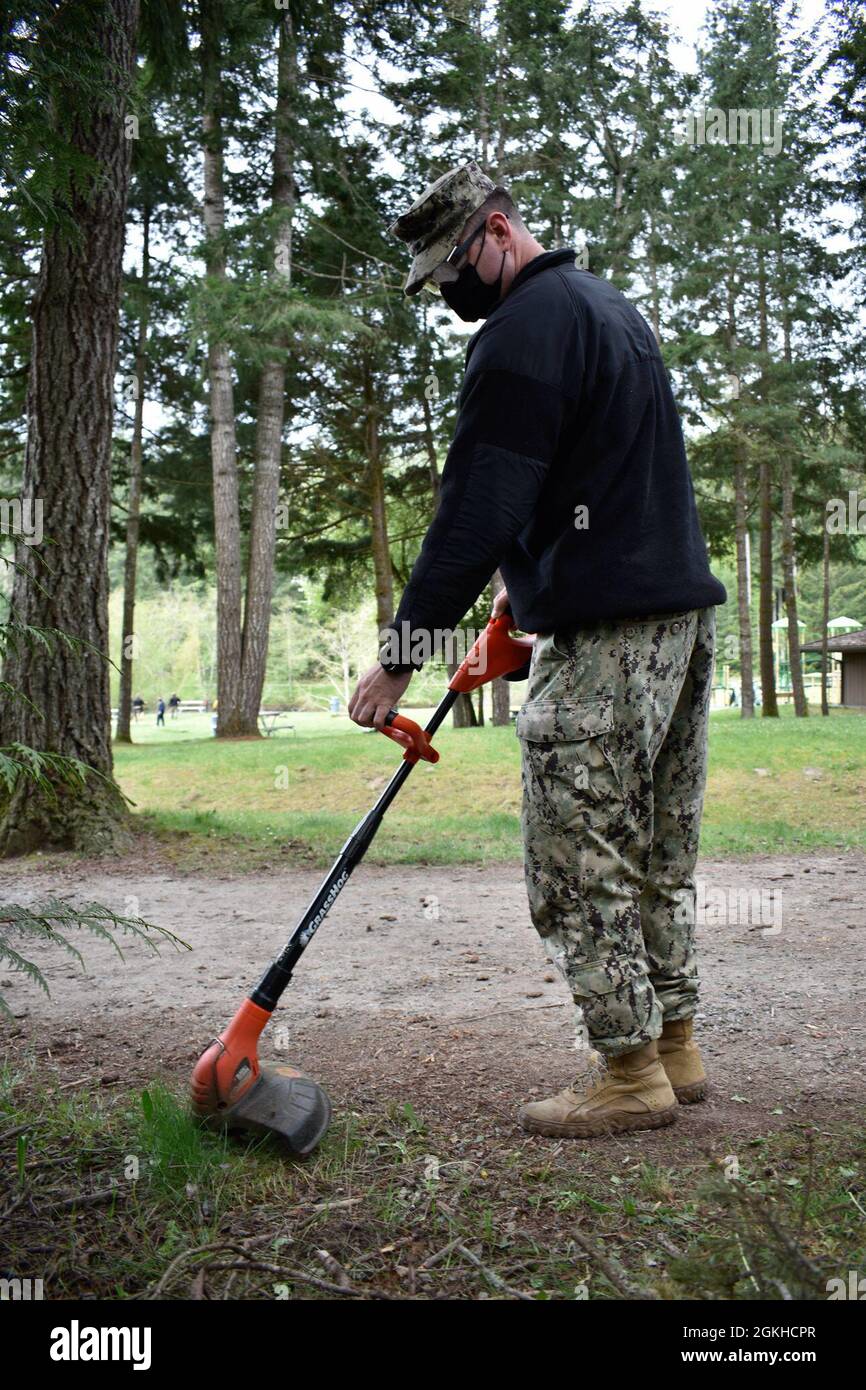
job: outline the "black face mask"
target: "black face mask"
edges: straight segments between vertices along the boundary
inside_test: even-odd
[[[490,284],[482,281],[474,265],[469,264],[460,271],[457,280],[444,282],[440,286],[441,295],[450,308],[464,321],[471,322],[487,317],[499,301],[506,253],[504,251],[499,274],[496,281]],[[486,229],[486,225],[482,242],[482,252]]]

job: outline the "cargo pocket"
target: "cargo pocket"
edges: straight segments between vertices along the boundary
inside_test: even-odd
[[[600,956],[582,962],[578,961],[569,964],[569,979],[575,998],[585,1001],[604,997],[627,987],[633,994],[639,975],[632,957],[612,952],[609,956]]]
[[[623,788],[610,745],[614,724],[613,697],[605,695],[592,703],[567,700],[527,702],[518,712],[515,729],[524,753],[527,792],[530,798],[542,802],[548,813],[564,824],[571,824],[605,804],[623,802]]]
[[[606,957],[598,957],[583,964],[575,963],[569,974],[569,983],[575,1004],[581,1009],[590,1037],[616,1039],[621,1046],[634,1046],[641,1029],[646,1027],[653,1005],[646,975],[639,958],[612,952]]]

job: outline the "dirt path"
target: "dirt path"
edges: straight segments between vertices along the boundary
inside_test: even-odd
[[[417,1112],[463,1120],[473,1112],[508,1127],[519,1101],[564,1085],[574,1071],[571,1010],[564,987],[530,924],[519,866],[391,869],[361,866],[313,943],[266,1037],[261,1056],[290,1058],[324,1082],[337,1105],[411,1101]],[[766,1132],[794,1121],[861,1111],[866,1090],[866,855],[705,862],[700,869],[708,912],[699,930],[704,995],[697,1027],[714,1088],[713,1103],[689,1108],[676,1128],[652,1135],[654,1148],[729,1132]],[[50,980],[51,1000],[7,972],[2,989],[17,1018],[0,1026],[0,1042],[29,1042],[48,1065],[76,1078],[106,1085],[182,1076],[280,946],[321,878],[320,872],[303,870],[223,878],[70,867],[14,880],[8,869],[0,873],[1,899],[34,902],[52,892],[77,901],[90,899],[169,928],[193,947],[179,954],[165,946],[157,957],[133,939],[124,945],[125,965],[108,943],[85,937],[86,975],[53,950],[32,953]],[[755,909],[749,922],[718,911],[720,889],[731,904],[741,889],[766,894],[764,924],[773,925],[773,906],[782,906],[778,933],[765,931]]]

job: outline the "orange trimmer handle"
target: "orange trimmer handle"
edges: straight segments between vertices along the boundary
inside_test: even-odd
[[[382,732],[404,746],[401,740],[396,738],[393,731],[397,730],[409,736],[412,740],[412,746],[404,751],[404,761],[414,763],[421,759],[434,763],[439,760],[439,753],[432,745],[428,734],[414,721],[392,709],[388,712]]]
[[[449,690],[468,693],[498,677],[505,676],[524,667],[531,657],[534,642],[532,637],[513,637],[510,632],[515,622],[510,612],[507,611],[490,620],[449,683]]]

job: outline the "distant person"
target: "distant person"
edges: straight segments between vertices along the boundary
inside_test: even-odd
[[[169,702],[170,716],[173,720],[177,718],[180,702],[179,696],[175,693],[170,696]]]
[[[730,691],[729,706],[737,706],[737,695],[736,688],[731,687]]]
[[[156,722],[157,726],[165,726],[165,717],[164,719],[166,705],[164,699],[160,697],[157,704],[157,717]]]
[[[133,699],[132,704],[133,720],[137,721],[140,714],[142,714],[144,710],[144,699],[140,696],[138,696]]]

